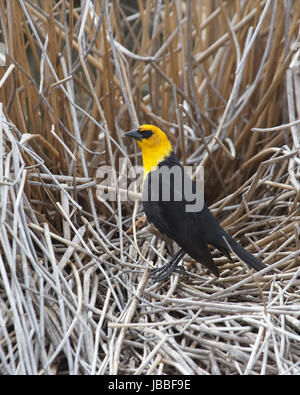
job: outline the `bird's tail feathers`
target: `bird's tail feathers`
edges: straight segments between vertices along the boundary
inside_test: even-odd
[[[256,258],[256,257],[246,250],[228,234],[224,232],[223,239],[227,246],[227,250],[230,249],[244,262],[251,268],[257,271],[259,271],[267,267],[266,266],[266,265],[262,263],[260,259]]]

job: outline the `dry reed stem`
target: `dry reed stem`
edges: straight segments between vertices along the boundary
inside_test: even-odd
[[[78,9],[72,1],[11,0],[0,4],[1,39],[6,45],[7,66],[0,69],[0,373],[8,374],[300,374],[299,324],[300,202],[300,118],[298,49],[300,9],[294,1],[219,2],[217,8],[207,1],[138,1],[136,10],[121,1],[83,1]],[[140,152],[121,134],[141,123],[155,123],[167,131],[177,155],[197,173],[205,163],[205,190],[208,202],[222,224],[250,251],[258,255],[269,266],[260,273],[252,273],[238,260],[233,264],[213,250],[221,275],[218,280],[186,255],[184,259],[191,281],[176,275],[163,284],[154,284],[148,279],[149,267],[161,265],[170,259],[170,246],[148,230],[140,203],[141,191],[134,185],[121,185],[126,169],[141,162]],[[115,193],[115,201],[102,199],[106,190],[97,177],[98,169],[107,164],[116,172],[107,190]],[[127,192],[131,201],[122,200]]]

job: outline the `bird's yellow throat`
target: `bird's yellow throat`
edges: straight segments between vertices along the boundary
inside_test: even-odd
[[[147,140],[137,141],[137,143],[140,147],[142,151],[144,174],[144,181],[149,172],[170,155],[173,150],[171,145],[167,137],[163,138],[159,135],[154,135]]]

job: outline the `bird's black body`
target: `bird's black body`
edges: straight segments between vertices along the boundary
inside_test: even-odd
[[[151,276],[154,281],[162,281],[174,272],[184,273],[184,269],[177,265],[186,253],[205,266],[218,277],[219,271],[212,258],[208,245],[213,245],[231,260],[230,254],[231,250],[250,267],[258,271],[266,267],[262,262],[247,251],[226,232],[220,226],[205,203],[201,191],[201,187],[193,182],[175,156],[170,142],[167,136],[159,127],[150,124],[146,124],[124,134],[135,139],[142,152],[145,178],[143,190],[143,205],[148,221],[154,225],[160,233],[177,242],[180,247],[179,251],[173,256],[169,263],[152,271]]]
[[[154,225],[160,233],[164,234],[169,238],[174,240],[182,248],[172,262],[172,266],[171,270],[166,271],[167,275],[162,272],[156,277],[158,281],[166,277],[175,270],[179,261],[177,258],[182,258],[184,253],[188,253],[192,258],[201,263],[217,276],[219,275],[219,271],[213,260],[208,244],[214,246],[231,260],[229,244],[231,248],[241,260],[249,266],[257,271],[261,270],[266,267],[260,260],[247,251],[228,234],[219,224],[205,203],[201,211],[189,212],[186,206],[191,204],[191,201],[187,201],[184,188],[191,188],[192,192],[197,194],[196,185],[189,177],[186,173],[183,167],[172,152],[166,159],[160,162],[156,170],[149,172],[145,179],[143,193],[143,205],[148,221]],[[157,184],[160,188],[163,186],[170,189],[170,199],[165,201],[161,190],[156,193],[152,194],[157,188]],[[164,166],[168,169],[176,168],[175,177],[171,177],[166,177],[163,170]],[[182,182],[176,183],[174,178],[177,177],[182,177]],[[159,177],[159,183],[156,182]]]

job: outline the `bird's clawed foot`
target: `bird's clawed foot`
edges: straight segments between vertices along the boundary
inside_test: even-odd
[[[178,264],[183,257],[185,253],[184,251],[180,249],[174,257],[168,263],[163,266],[159,268],[153,269],[150,275],[151,279],[152,278],[153,282],[159,282],[163,281],[169,277],[172,273],[176,273],[185,275],[188,279],[189,278],[188,273],[187,273],[182,265],[178,266]]]

